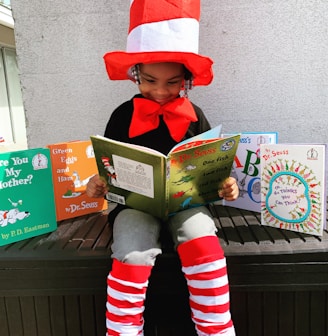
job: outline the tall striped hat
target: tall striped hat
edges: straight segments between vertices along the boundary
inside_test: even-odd
[[[116,51],[110,52],[104,55],[106,69],[110,79],[115,80],[120,80],[131,79],[131,68],[135,65],[141,63],[176,62],[184,64],[187,69],[193,74],[193,85],[209,85],[213,78],[212,67],[213,62],[209,57],[198,55],[199,26],[200,10],[200,0],[131,0],[130,7],[130,23],[127,41],[126,51]]]

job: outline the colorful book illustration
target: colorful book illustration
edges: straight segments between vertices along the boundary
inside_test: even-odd
[[[275,144],[278,140],[278,132],[243,132],[241,135],[232,170],[231,176],[235,177],[237,181],[239,189],[239,196],[237,200],[233,201],[222,201],[223,205],[234,207],[251,211],[260,212],[261,208],[260,167],[260,144]],[[223,136],[228,136],[232,134],[223,134]]]
[[[47,233],[56,230],[57,226],[56,217],[49,149],[43,148],[32,149],[10,152],[0,154],[0,245],[4,245]]]
[[[239,140],[240,135],[235,135],[225,138],[220,138],[220,132],[221,126],[182,142],[173,148],[167,156],[159,152],[144,147],[128,144],[98,136],[90,136],[93,146],[100,175],[105,179],[109,187],[108,200],[141,210],[163,219],[170,215],[182,210],[203,205],[218,200],[218,191],[223,180],[229,176]]]
[[[320,236],[326,224],[326,187],[325,182],[326,148],[326,144],[277,144],[273,145],[261,145],[261,209],[262,224],[279,228]]]
[[[76,141],[51,144],[47,146],[50,150],[56,206],[56,217],[58,221],[83,215],[107,209],[107,201],[103,198],[90,198],[85,192],[87,183],[92,176],[97,173],[97,167],[91,142],[89,139],[85,141]]]

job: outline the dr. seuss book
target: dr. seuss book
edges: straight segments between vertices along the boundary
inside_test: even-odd
[[[76,141],[51,144],[47,146],[50,150],[56,206],[56,216],[58,221],[100,211],[107,208],[107,201],[103,198],[90,198],[86,193],[86,185],[90,178],[97,173],[97,167],[91,142],[89,139],[85,141]]]
[[[56,230],[57,226],[52,178],[49,149],[45,148],[38,148],[19,151],[9,152],[0,154],[0,245],[4,245],[50,232]]]
[[[223,205],[231,206],[236,208],[247,209],[245,210],[260,212],[261,208],[260,169],[260,144],[275,144],[278,140],[278,136],[277,132],[243,132],[241,135],[232,170],[231,176],[236,178],[239,189],[239,197],[234,201],[228,201],[224,200],[222,201]],[[223,134],[224,137],[232,134]]]
[[[322,234],[326,221],[326,203],[325,180],[326,150],[326,144],[277,144],[273,145],[261,145],[261,207],[261,224],[319,236]]]
[[[159,218],[165,218],[169,215],[188,208],[200,206],[219,199],[218,190],[223,180],[229,176],[239,140],[239,134],[227,138],[219,139],[221,126],[218,127],[182,142],[173,148],[167,156],[159,152],[143,147],[124,143],[97,136],[91,137],[100,175],[107,181],[109,188],[108,199],[149,213]]]

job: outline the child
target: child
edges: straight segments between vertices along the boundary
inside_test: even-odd
[[[199,207],[182,211],[169,219],[167,223],[182,263],[190,292],[190,302],[193,312],[193,319],[196,324],[199,335],[219,335],[221,331],[228,335],[234,335],[229,312],[228,283],[223,253],[216,235],[216,228],[207,207]],[[142,316],[143,304],[148,278],[157,255],[161,253],[158,241],[162,222],[148,214],[132,209],[124,209],[120,211],[114,220],[113,241],[112,249],[113,267],[108,279],[108,290],[107,319],[108,335],[130,335],[129,330],[134,329],[137,336],[142,331],[143,321]],[[157,128],[140,135],[130,138],[129,133],[133,111],[133,100],[137,98],[156,102],[163,107],[176,99],[184,82],[185,73],[183,65],[178,63],[139,64],[138,76],[140,95],[136,95],[133,99],[119,106],[112,114],[105,132],[105,136],[121,141],[143,145],[161,151],[166,154],[177,143],[172,137],[162,117]],[[97,175],[89,180],[87,187],[87,194],[91,197],[103,197],[108,190],[105,183]],[[194,106],[198,121],[191,122],[186,133],[190,136],[208,130],[209,124],[201,110]],[[227,200],[235,200],[238,196],[238,189],[235,179],[230,177],[224,183],[219,195]],[[197,280],[201,280],[205,284],[198,287]],[[133,297],[131,298],[131,287],[133,287]],[[204,281],[204,274],[208,279]],[[205,295],[208,299],[204,300]]]
[[[171,1],[133,0],[130,9],[130,35],[128,39],[128,52],[112,52],[105,55],[107,71],[111,79],[131,79],[137,83],[140,93],[118,107],[112,114],[105,130],[105,136],[117,140],[149,147],[167,154],[172,147],[182,140],[210,129],[209,124],[201,109],[190,102],[186,96],[179,97],[181,89],[187,91],[192,85],[207,85],[212,81],[211,62],[209,58],[197,54],[183,45],[188,38],[195,42],[194,35],[198,20],[189,16],[199,13],[199,0],[191,1]],[[224,254],[217,237],[215,224],[206,206],[192,208],[179,212],[163,223],[158,219],[146,213],[119,205],[110,215],[110,222],[113,222],[112,267],[107,280],[107,304],[106,323],[108,336],[127,335],[143,335],[143,319],[144,303],[149,277],[157,256],[161,253],[159,237],[162,224],[167,226],[171,234],[180,259],[190,295],[189,300],[193,319],[199,336],[216,335],[235,336],[234,329],[230,314],[229,301],[229,288]],[[99,176],[95,175],[87,184],[87,194],[91,197],[103,197],[108,190]],[[218,194],[226,200],[235,200],[239,193],[235,178],[229,177]],[[150,38],[141,38],[142,33],[153,35],[160,23],[160,27],[155,42],[160,45],[152,49],[142,44],[155,40]],[[162,15],[174,16],[165,29],[157,19]],[[172,14],[179,6],[187,7],[178,16]],[[173,32],[168,38],[166,29],[173,26]],[[143,31],[144,25],[152,25],[150,30]],[[156,13],[154,22],[150,22],[150,15]],[[188,34],[184,39],[178,32],[181,27],[182,34]],[[187,13],[187,17],[180,20],[181,16]],[[177,52],[178,48],[184,48],[183,52]],[[176,33],[180,37],[175,41]],[[169,42],[169,47],[162,46]],[[146,24],[142,23],[145,18]]]

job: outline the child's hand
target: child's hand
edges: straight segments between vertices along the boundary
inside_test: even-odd
[[[223,183],[222,188],[218,193],[219,193],[219,196],[223,198],[227,201],[233,201],[237,199],[239,194],[239,190],[236,179],[232,177],[228,177]]]
[[[86,194],[90,197],[95,197],[97,198],[104,197],[108,190],[106,183],[102,180],[98,174],[96,174],[88,181],[86,189]]]

